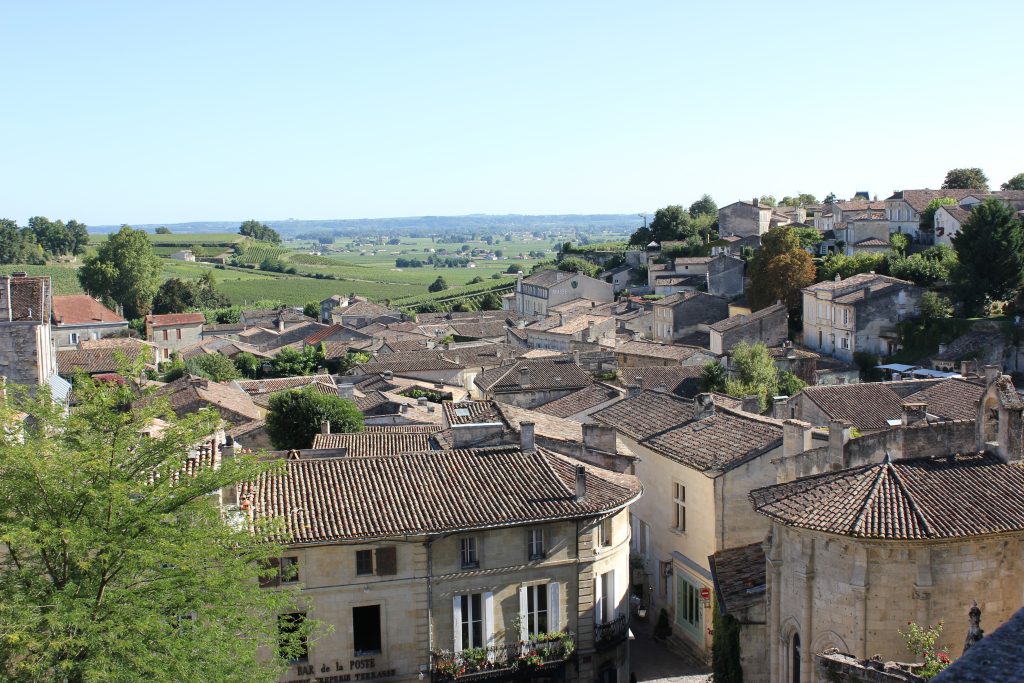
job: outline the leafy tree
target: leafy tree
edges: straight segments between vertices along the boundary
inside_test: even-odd
[[[759,200],[760,203],[769,206],[774,207],[777,205],[777,201],[775,197],[771,195],[762,195]]]
[[[905,258],[897,254],[891,254],[886,257],[888,273],[894,277],[911,281],[922,286],[930,286],[942,282],[949,282],[953,271],[957,264],[957,253],[945,245],[937,245]]]
[[[718,361],[712,361],[705,364],[702,368],[699,383],[701,392],[725,392],[726,384],[728,377],[728,373],[725,367]]]
[[[817,202],[815,195],[807,193],[801,193],[796,196],[786,196],[780,201],[780,205],[784,206],[795,207],[811,204],[816,204]]]
[[[331,359],[326,362],[327,368],[332,374],[345,375],[349,373],[356,365],[369,362],[372,357],[371,353],[348,351],[345,356]]]
[[[959,258],[959,264],[953,275],[957,292],[969,312],[977,314],[991,301],[1008,299],[1014,296],[1024,280],[1024,226],[1010,206],[995,198],[990,198],[974,208],[961,227],[961,231],[953,238],[953,244]]]
[[[188,311],[195,303],[195,287],[191,282],[178,278],[170,278],[162,283],[158,289],[154,298],[152,310],[155,314],[179,313]]]
[[[892,233],[889,237],[889,243],[894,253],[904,257],[906,254],[910,241],[908,236],[902,233]]]
[[[0,264],[42,264],[46,262],[42,247],[36,244],[34,235],[29,228],[19,228],[16,222],[10,219],[0,219]]]
[[[434,293],[447,290],[450,287],[442,276],[438,276],[436,280],[428,287],[428,292]]]
[[[1001,185],[1001,190],[1005,191],[1014,190],[1024,190],[1024,173],[1019,173]]]
[[[573,256],[565,258],[558,263],[558,269],[563,271],[581,273],[585,275],[592,276],[596,275],[600,268],[589,261],[580,257]]]
[[[323,421],[330,421],[332,432],[359,432],[363,430],[363,416],[354,403],[339,396],[323,394],[312,388],[307,388],[278,392],[270,397],[269,408],[266,418],[266,431],[275,449],[302,449],[311,447],[315,435],[320,432]]]
[[[476,284],[484,282],[484,279],[480,276],[476,276],[467,282],[468,285]]]
[[[802,248],[815,250],[818,244],[822,242],[822,235],[816,228],[810,227],[794,227],[793,230],[799,239]]]
[[[290,347],[282,348],[270,362],[271,368],[270,374],[274,377],[286,377],[310,375],[324,366],[324,350],[322,344],[307,346],[300,351]]]
[[[303,308],[303,315],[311,318],[318,319],[320,318],[320,303],[317,301],[310,301],[305,304]]]
[[[778,395],[779,373],[764,343],[750,345],[745,342],[741,342],[732,348],[730,366],[734,374],[726,383],[726,393],[735,397],[758,395],[760,411],[765,411],[772,396]]]
[[[790,226],[783,226],[770,230],[762,239],[762,245],[748,265],[749,285],[747,295],[753,310],[759,310],[781,300],[793,311],[801,306],[801,289],[814,283],[816,271],[812,258],[801,246],[799,237]]]
[[[167,235],[172,234],[172,231],[168,228],[164,226],[160,226],[155,229],[155,234]]]
[[[955,199],[948,197],[943,197],[931,200],[922,213],[919,222],[920,229],[924,232],[931,232],[934,228],[934,216],[937,210],[942,206],[958,204]]]
[[[522,270],[522,264],[513,263],[506,268],[506,274],[516,274]]]
[[[948,298],[932,291],[927,291],[922,294],[920,301],[920,310],[921,314],[924,319],[930,319],[950,317],[953,312],[952,304]]]
[[[271,526],[258,525],[254,536],[244,525],[225,524],[215,494],[241,482],[255,480],[274,466],[245,453],[182,475],[188,451],[210,439],[221,418],[210,408],[177,418],[163,399],[142,400],[148,393],[131,378],[140,376],[141,364],[125,372],[123,382],[97,382],[81,375],[75,382],[76,409],[69,412],[52,402],[46,387],[34,393],[9,387],[7,402],[0,406],[0,492],[5,512],[0,521],[4,550],[0,570],[0,615],[4,636],[0,643],[0,678],[20,683],[143,680],[167,683],[196,680],[276,681],[311,630],[310,621],[292,634],[278,634],[277,615],[296,610],[300,597],[297,588],[260,589],[258,577],[269,577],[268,562],[282,553]],[[144,435],[158,417],[168,423],[167,428]]]
[[[781,371],[778,376],[778,395],[785,396],[793,396],[801,391],[808,384],[791,371]]]
[[[502,310],[502,300],[495,292],[489,292],[482,297],[481,296],[480,305],[480,310],[489,311]]]
[[[187,361],[185,365],[190,373],[218,382],[228,382],[242,377],[241,373],[231,359],[219,353],[203,354]]]
[[[669,205],[656,211],[650,225],[653,240],[660,242],[671,240],[683,239],[688,236],[689,228],[689,213],[680,205]]]
[[[96,254],[86,258],[78,273],[79,282],[85,291],[122,306],[125,318],[137,318],[149,312],[162,276],[162,263],[153,250],[150,240],[145,232],[123,224],[119,232],[112,234],[107,241],[101,244]]]
[[[879,273],[887,271],[887,260],[885,254],[869,253],[864,252],[849,256],[841,253],[829,254],[822,259],[820,270],[820,280],[834,280],[837,274],[844,279],[856,274],[874,271]]]
[[[248,352],[242,352],[235,355],[232,360],[240,375],[246,378],[255,379],[259,377],[261,362],[256,356]]]
[[[281,243],[281,238],[277,231],[258,221],[249,219],[241,224],[239,230],[239,234],[250,237],[257,240],[275,243]]]
[[[838,201],[837,197],[834,192],[830,192],[823,201],[824,204],[829,205],[836,203]]]
[[[974,167],[972,168],[955,168],[947,172],[941,189],[955,189],[988,190],[988,179],[984,172],[980,168]]]
[[[717,216],[718,206],[709,194],[704,194],[701,198],[691,204],[688,211],[691,218],[696,218],[701,215],[710,215]]]

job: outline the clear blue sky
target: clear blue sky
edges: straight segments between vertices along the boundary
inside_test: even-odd
[[[341,218],[482,213],[634,213],[693,200],[707,191],[721,204],[758,194],[829,193],[847,196],[862,188],[883,197],[898,187],[938,187],[948,167],[981,166],[995,186],[1024,169],[1024,96],[1020,40],[1024,2],[660,2],[246,2],[6,2],[0,12],[0,88],[5,100],[0,112],[0,216],[20,220],[38,214],[99,224],[293,218]]]

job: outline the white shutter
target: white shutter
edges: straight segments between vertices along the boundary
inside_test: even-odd
[[[595,574],[594,581],[594,587],[593,591],[594,597],[594,612],[595,624],[600,625],[603,621],[604,610],[603,599],[603,585],[602,576],[599,574]]]
[[[455,595],[453,602],[453,620],[454,624],[453,651],[458,652],[463,650],[462,637],[462,606],[461,595]]]
[[[618,615],[618,597],[616,593],[615,576],[615,571],[614,569],[608,572],[609,582],[608,580],[609,588],[608,592],[609,596],[610,604],[606,606],[610,621],[614,620]]]
[[[560,615],[559,592],[559,582],[551,582],[548,586],[548,632],[554,632],[560,630]]]
[[[494,601],[492,592],[485,592],[483,595],[483,616],[484,646],[489,647],[494,646]]]
[[[519,590],[519,594],[520,634],[520,641],[527,641],[529,636],[528,629],[529,622],[528,611],[527,588],[523,585]]]

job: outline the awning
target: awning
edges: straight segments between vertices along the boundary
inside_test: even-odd
[[[891,363],[889,364],[877,365],[876,369],[888,370],[895,372],[905,373],[911,370],[918,368],[919,366],[910,365],[895,363]]]

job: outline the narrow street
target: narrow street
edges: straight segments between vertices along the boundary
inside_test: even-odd
[[[711,681],[711,668],[699,662],[682,656],[670,650],[662,643],[656,640],[652,634],[653,623],[649,620],[643,621],[634,619],[631,629],[635,638],[630,644],[630,654],[633,671],[638,682],[679,683],[703,683]]]

